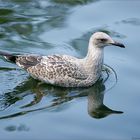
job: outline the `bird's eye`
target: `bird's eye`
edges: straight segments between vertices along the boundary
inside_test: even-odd
[[[106,42],[108,40],[104,38],[103,38],[99,40],[102,42]]]

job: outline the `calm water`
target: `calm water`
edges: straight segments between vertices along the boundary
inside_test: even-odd
[[[105,63],[112,68],[105,68],[102,79],[93,86],[89,88],[82,89],[78,88],[74,89],[54,87],[49,85],[40,85],[25,72],[13,64],[6,62],[0,56],[0,139],[5,140],[39,140],[78,140],[76,139],[84,140],[86,139],[91,140],[123,140],[140,139],[140,60],[140,1],[138,0],[66,0],[0,0],[0,50],[16,53],[36,53],[48,55],[56,53],[63,54],[67,54],[79,57],[84,57],[87,51],[88,40],[91,34],[96,31],[103,31],[107,33],[115,39],[127,45],[125,49],[114,47],[109,47],[105,49]]]

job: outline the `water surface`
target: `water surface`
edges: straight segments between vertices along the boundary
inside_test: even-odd
[[[118,48],[112,46],[105,49],[105,63],[112,68],[105,67],[102,78],[93,86],[89,88],[62,88],[49,85],[39,85],[39,82],[31,78],[27,73],[16,66],[7,62],[0,56],[0,135],[1,139],[7,140],[42,139],[40,140],[48,139],[52,140],[79,139],[83,140],[87,139],[91,140],[95,139],[100,140],[109,139],[114,140],[140,139],[140,112],[139,108],[140,90],[140,54],[139,40],[140,24],[140,0],[129,1],[131,0],[114,1],[108,0],[49,0],[0,0],[0,50],[18,54],[31,53],[38,53],[43,55],[54,54],[67,54],[82,58],[86,55],[88,42],[90,36],[93,32],[100,31],[106,32],[116,40],[122,42],[126,45],[125,49]]]

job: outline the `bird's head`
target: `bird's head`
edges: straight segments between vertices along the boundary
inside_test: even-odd
[[[125,47],[123,44],[113,40],[110,36],[105,33],[101,32],[97,32],[93,34],[90,39],[90,44],[91,42],[93,46],[100,48],[105,48],[103,47],[108,46],[112,45],[117,46],[122,48],[126,48]]]

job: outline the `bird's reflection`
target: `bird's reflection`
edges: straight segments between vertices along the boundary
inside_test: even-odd
[[[99,83],[94,86],[94,90],[92,90],[92,91],[88,93],[88,113],[91,117],[96,118],[98,119],[103,118],[111,114],[119,114],[124,112],[120,111],[113,110],[103,104],[104,96],[105,89],[105,85],[103,84],[101,83],[103,82],[97,82]]]
[[[39,81],[37,81],[31,78],[28,79],[28,80],[22,83],[15,88],[12,92],[6,93],[5,92],[4,97],[0,97],[0,106],[3,106],[3,110],[0,111],[0,113],[7,110],[8,108],[12,109],[14,104],[21,101],[24,101],[25,97],[32,96],[33,96],[33,100],[28,103],[24,105],[23,104],[19,106],[17,110],[23,110],[19,112],[17,111],[13,113],[6,115],[3,113],[1,113],[5,115],[0,115],[0,119],[3,119],[15,117],[26,114],[32,112],[43,110],[49,110],[54,109],[60,107],[60,112],[61,110],[61,105],[66,102],[65,106],[67,106],[67,103],[72,100],[76,98],[80,98],[82,97],[87,98],[88,102],[87,109],[90,116],[97,119],[106,117],[111,114],[119,114],[124,112],[113,110],[106,106],[105,106],[103,102],[106,89],[105,83],[104,83],[106,79],[100,78],[100,79],[96,84],[91,87],[87,88],[68,88],[56,87],[49,85],[44,84],[40,84]],[[45,106],[38,107],[38,103],[42,102],[43,98],[45,98],[43,102],[43,106],[45,103]],[[36,108],[34,109],[35,104]]]

